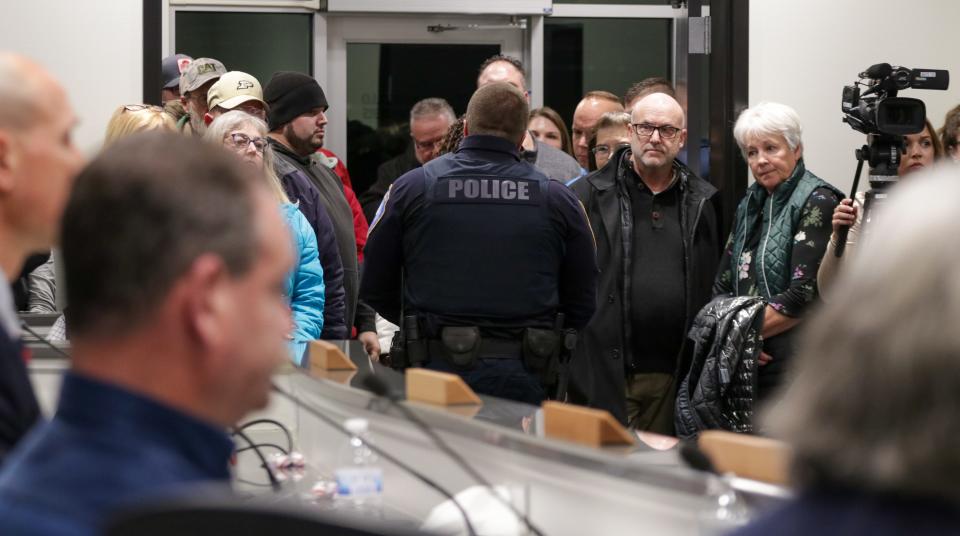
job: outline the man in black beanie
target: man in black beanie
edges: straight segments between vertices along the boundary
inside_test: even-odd
[[[315,79],[305,74],[294,72],[276,72],[264,88],[264,99],[269,106],[268,121],[270,142],[276,154],[275,169],[289,197],[301,203],[301,209],[318,199],[332,221],[343,266],[343,281],[346,301],[345,322],[349,336],[349,329],[356,324],[360,333],[376,331],[373,310],[358,304],[359,282],[359,270],[356,251],[352,211],[346,199],[342,183],[332,170],[317,164],[310,158],[323,143],[327,119],[324,113],[328,107],[324,92]]]

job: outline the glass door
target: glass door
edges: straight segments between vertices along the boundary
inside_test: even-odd
[[[327,14],[326,18],[327,34],[326,91],[329,103],[326,146],[347,161],[355,189],[359,195],[375,180],[377,167],[382,163],[404,152],[409,144],[409,112],[414,103],[429,96],[447,99],[457,115],[464,114],[469,98],[475,89],[479,65],[487,58],[500,53],[523,59],[526,22],[506,16],[385,15],[381,16],[341,15]]]

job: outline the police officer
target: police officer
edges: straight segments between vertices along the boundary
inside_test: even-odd
[[[519,157],[519,148],[526,131],[528,104],[522,91],[500,81],[480,88],[472,96],[465,115],[464,138],[458,150],[403,175],[393,184],[372,227],[365,250],[366,263],[360,295],[385,318],[402,326],[409,365],[457,373],[478,393],[537,404],[546,397],[544,381],[563,341],[562,330],[580,330],[589,320],[595,310],[597,274],[595,244],[584,210],[573,193],[562,184],[551,180]]]

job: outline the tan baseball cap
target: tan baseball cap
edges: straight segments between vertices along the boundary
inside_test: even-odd
[[[248,101],[258,101],[266,107],[261,86],[257,79],[251,75],[240,71],[233,71],[223,74],[208,92],[207,97],[208,108],[212,110],[216,106],[230,110]]]
[[[227,72],[224,66],[220,61],[210,58],[197,58],[192,61],[183,72],[180,77],[180,91],[182,96],[188,92],[193,91],[209,81],[218,78]]]

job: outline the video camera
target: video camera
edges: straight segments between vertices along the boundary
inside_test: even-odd
[[[896,97],[899,91],[907,89],[947,90],[949,83],[949,74],[947,70],[929,69],[913,69],[882,63],[871,66],[859,75],[859,80],[843,88],[841,106],[844,116],[842,120],[855,130],[868,135],[867,144],[855,151],[858,163],[850,199],[856,195],[864,161],[869,165],[869,179],[871,190],[867,193],[863,216],[864,225],[869,221],[869,212],[872,206],[886,197],[885,189],[897,181],[899,167],[905,148],[904,136],[922,132],[925,126],[926,110],[922,100],[911,98]],[[846,241],[847,229],[842,229],[835,252],[837,257],[842,256]]]
[[[911,88],[918,89],[947,90],[949,83],[949,74],[947,70],[925,69],[912,69],[881,63],[872,66],[860,74],[860,80],[843,88],[841,107],[844,116],[843,121],[850,125],[853,129],[868,135],[868,148],[865,154],[858,155],[870,165],[870,181],[872,187],[883,187],[884,183],[895,181],[904,145],[903,136],[921,132],[925,126],[926,112],[924,103],[918,99],[897,97],[898,91]],[[861,93],[861,87],[867,88]]]

